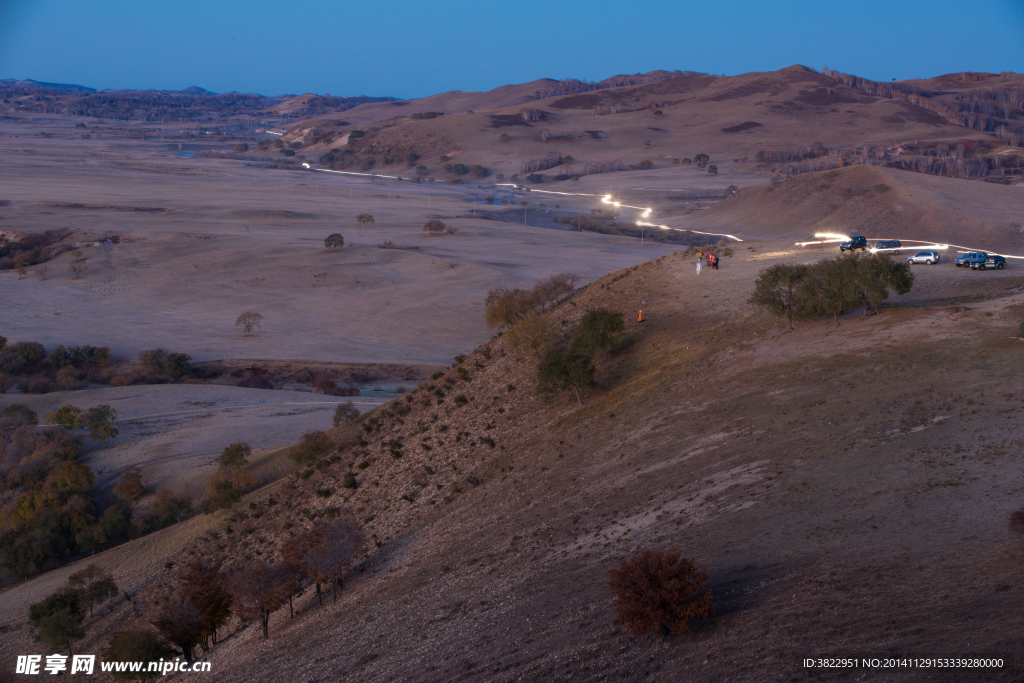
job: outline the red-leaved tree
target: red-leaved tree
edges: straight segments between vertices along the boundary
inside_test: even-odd
[[[715,612],[711,591],[703,592],[701,584],[710,578],[706,572],[695,568],[693,560],[681,559],[679,553],[646,551],[639,555],[621,562],[619,568],[610,570],[609,587],[618,606],[618,620],[629,628],[633,635],[640,635],[659,627],[665,635],[684,632],[690,619],[713,617]]]
[[[265,639],[269,638],[269,618],[271,613],[283,605],[287,600],[290,587],[291,573],[284,564],[269,565],[261,561],[257,561],[236,570],[230,574],[227,584],[227,590],[232,596],[236,612],[245,621],[259,619]]]

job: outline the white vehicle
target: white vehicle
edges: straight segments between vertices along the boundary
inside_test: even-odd
[[[940,254],[935,251],[922,251],[912,256],[907,258],[908,263],[911,264],[923,263],[927,265],[931,265],[940,261]]]

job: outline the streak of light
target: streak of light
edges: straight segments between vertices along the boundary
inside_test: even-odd
[[[691,230],[684,228],[675,228],[670,226],[645,222],[637,221],[635,225],[646,227],[655,227],[670,230],[674,230],[682,232],[691,232],[695,234],[723,237],[731,239],[737,242],[741,242],[745,241],[735,235],[719,233],[706,232]]]
[[[981,252],[1001,256],[1008,259],[1017,259],[1024,260],[1024,256],[1006,254],[958,245],[953,244],[935,243],[929,243],[919,240],[899,240],[905,245],[900,249],[923,251],[943,251],[953,249],[960,253]],[[797,246],[804,246],[818,244],[836,243],[845,240],[833,239],[826,239],[818,241],[800,242],[796,243]],[[890,238],[869,238],[868,242],[875,242]],[[876,253],[876,248],[870,248],[871,253]]]

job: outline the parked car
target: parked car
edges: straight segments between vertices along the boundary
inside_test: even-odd
[[[941,255],[935,251],[922,251],[912,256],[907,258],[908,263],[911,264],[923,263],[929,265],[940,262]]]
[[[971,267],[972,263],[978,263],[983,262],[988,255],[986,252],[968,252],[955,259],[955,265],[958,267]]]
[[[997,255],[987,255],[985,259],[977,263],[971,262],[971,268],[976,270],[997,269],[1002,269],[1005,267],[1006,261],[1005,257]]]
[[[854,252],[857,248],[863,251],[867,249],[867,241],[865,237],[861,236],[852,236],[849,241],[842,242],[840,245],[841,252],[849,251]]]
[[[899,240],[886,240],[877,242],[874,249],[875,253],[883,253],[898,254],[900,253],[901,243]]]

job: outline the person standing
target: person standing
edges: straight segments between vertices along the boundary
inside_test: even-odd
[[[701,273],[702,261],[702,260],[699,256],[696,261],[696,272],[698,275]]]

